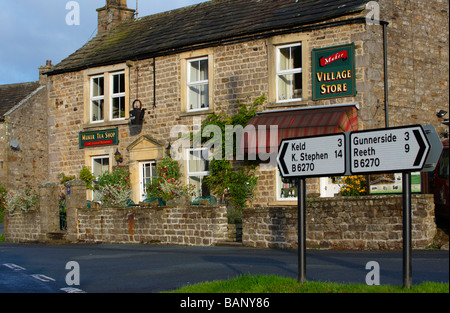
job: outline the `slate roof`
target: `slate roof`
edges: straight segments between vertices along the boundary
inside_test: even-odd
[[[174,53],[181,48],[207,43],[218,42],[231,38],[283,29],[320,22],[345,15],[362,11],[368,0],[212,0],[198,4],[133,20],[123,22],[109,33],[98,35],[80,49],[61,62],[48,72],[49,75],[82,70],[88,68],[119,63],[129,60],[143,59],[161,55]]]
[[[30,82],[26,83],[20,83],[16,84],[0,85],[0,117],[3,117],[5,113],[6,113],[15,106],[17,105],[34,91],[38,89],[40,86],[39,82]]]

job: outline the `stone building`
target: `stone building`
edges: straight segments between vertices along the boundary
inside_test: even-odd
[[[280,136],[330,133],[414,124],[433,124],[438,128],[442,127],[434,115],[449,103],[448,82],[448,1],[346,0],[305,1],[281,0],[213,0],[171,11],[135,19],[125,0],[107,0],[105,7],[98,9],[98,35],[85,45],[48,71],[48,150],[49,180],[57,181],[57,174],[77,175],[83,166],[90,166],[96,175],[115,166],[114,153],[119,152],[123,157],[123,164],[130,168],[134,202],[144,198],[144,183],[150,179],[155,166],[165,155],[166,147],[178,138],[170,134],[174,126],[185,125],[190,129],[213,112],[235,114],[238,100],[251,102],[264,93],[267,99],[257,111],[264,112],[253,122],[256,126],[266,116],[274,123],[277,115],[292,117],[288,126],[278,122]],[[291,186],[282,180],[276,167],[258,169],[259,178],[253,206],[282,205],[296,204],[295,198],[283,192]],[[192,148],[182,152],[185,156],[183,163],[184,179],[200,186],[204,176],[208,174],[207,162],[199,157],[199,151]],[[308,179],[309,190],[316,193],[333,186],[328,179]],[[132,108],[145,109],[141,123],[130,118]],[[328,72],[318,70],[319,66],[336,66],[339,61],[344,69]]]
[[[36,82],[20,83],[0,86],[0,184],[9,190],[35,190],[48,176],[48,159],[47,104],[48,100],[47,79],[46,75],[40,75],[40,80]],[[47,71],[51,68],[51,61],[47,61],[47,64],[39,69],[40,73]]]

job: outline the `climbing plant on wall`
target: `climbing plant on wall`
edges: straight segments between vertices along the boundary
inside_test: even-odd
[[[209,187],[212,193],[225,199],[228,205],[233,209],[239,213],[247,206],[248,201],[253,200],[254,191],[258,179],[255,174],[255,170],[257,165],[256,161],[252,161],[245,159],[242,161],[236,161],[237,147],[233,144],[233,157],[225,156],[225,144],[221,145],[222,151],[215,151],[213,156],[217,153],[222,153],[222,158],[213,158],[210,162],[209,166],[210,174],[204,179],[204,183]],[[265,96],[263,94],[252,103],[238,102],[238,112],[230,117],[222,113],[217,114],[215,113],[209,115],[202,123],[202,130],[209,125],[214,125],[220,127],[222,134],[222,143],[231,139],[224,137],[227,135],[225,129],[227,125],[245,127],[252,117],[256,116],[256,111],[258,106],[262,105],[265,100]],[[202,143],[208,142],[212,137],[202,137]]]

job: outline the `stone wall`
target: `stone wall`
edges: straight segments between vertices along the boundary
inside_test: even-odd
[[[143,207],[133,208],[93,209],[78,209],[78,241],[83,242],[133,243],[141,243],[146,244],[151,243],[194,246],[208,246],[227,240],[227,224],[226,209],[218,207],[196,207],[192,206],[184,208],[172,208],[168,207],[148,208]]]
[[[5,116],[4,134],[4,138],[0,138],[0,143],[2,144],[4,164],[0,164],[2,175],[2,182],[7,189],[17,191],[28,189],[36,191],[38,187],[48,176],[48,135],[47,124],[48,126],[47,105],[48,100],[47,93],[47,88],[42,88],[31,95],[29,99]],[[19,144],[20,148],[15,150],[11,149],[9,142],[16,139]]]
[[[379,196],[320,198],[307,201],[306,214],[306,244],[309,249],[334,249],[389,250],[402,249],[402,195],[381,195]],[[297,207],[292,207],[280,207],[245,209],[243,215],[243,245],[252,247],[297,249]],[[436,227],[434,217],[434,210],[433,195],[412,195],[412,245],[414,249],[423,249],[430,245],[436,233]]]
[[[58,203],[61,187],[58,183],[45,183],[40,186],[40,205],[26,212],[16,211],[10,214],[5,212],[5,239],[10,242],[24,242],[47,241],[59,234],[70,242],[109,243],[154,243],[180,245],[208,246],[228,240],[228,228],[227,211],[225,207],[204,206],[168,207],[99,208],[87,209],[86,204],[86,194],[85,183],[79,180],[69,181],[70,193],[66,194],[67,217],[67,232],[59,232],[59,210]]]
[[[4,216],[5,237],[6,241],[11,242],[35,242],[40,241],[44,239],[41,229],[41,219],[40,210],[37,209],[26,212],[15,212],[12,214],[10,214],[5,211]]]
[[[86,208],[85,187],[84,182],[75,180],[69,183],[70,193],[66,195],[67,215],[67,232],[63,235],[68,242],[143,244],[157,243],[162,244],[196,246],[208,246],[227,241],[230,239],[226,208],[209,206],[105,208],[91,209]],[[311,249],[333,249],[390,250],[402,248],[402,195],[380,195],[376,196],[325,198],[313,198],[307,200],[307,247]],[[287,207],[253,208],[244,210],[242,221],[242,244],[251,247],[297,249],[297,206]],[[25,213],[17,211],[10,214],[5,214],[5,239],[10,242],[50,241],[55,234],[59,234],[59,211],[58,204],[60,185],[56,183],[45,183],[40,186],[40,206]],[[412,198],[412,243],[414,249],[423,249],[431,244],[436,233],[434,210],[433,195],[414,194]]]

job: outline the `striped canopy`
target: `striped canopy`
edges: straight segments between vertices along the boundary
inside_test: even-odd
[[[357,130],[357,108],[355,104],[343,105],[329,106],[288,110],[268,111],[260,113],[249,121],[248,125],[253,125],[254,127],[248,127],[246,132],[242,133],[241,148],[241,152],[252,154],[262,153],[277,150],[281,140],[288,138],[306,137],[344,132]],[[277,126],[277,133],[270,129],[270,126]]]

